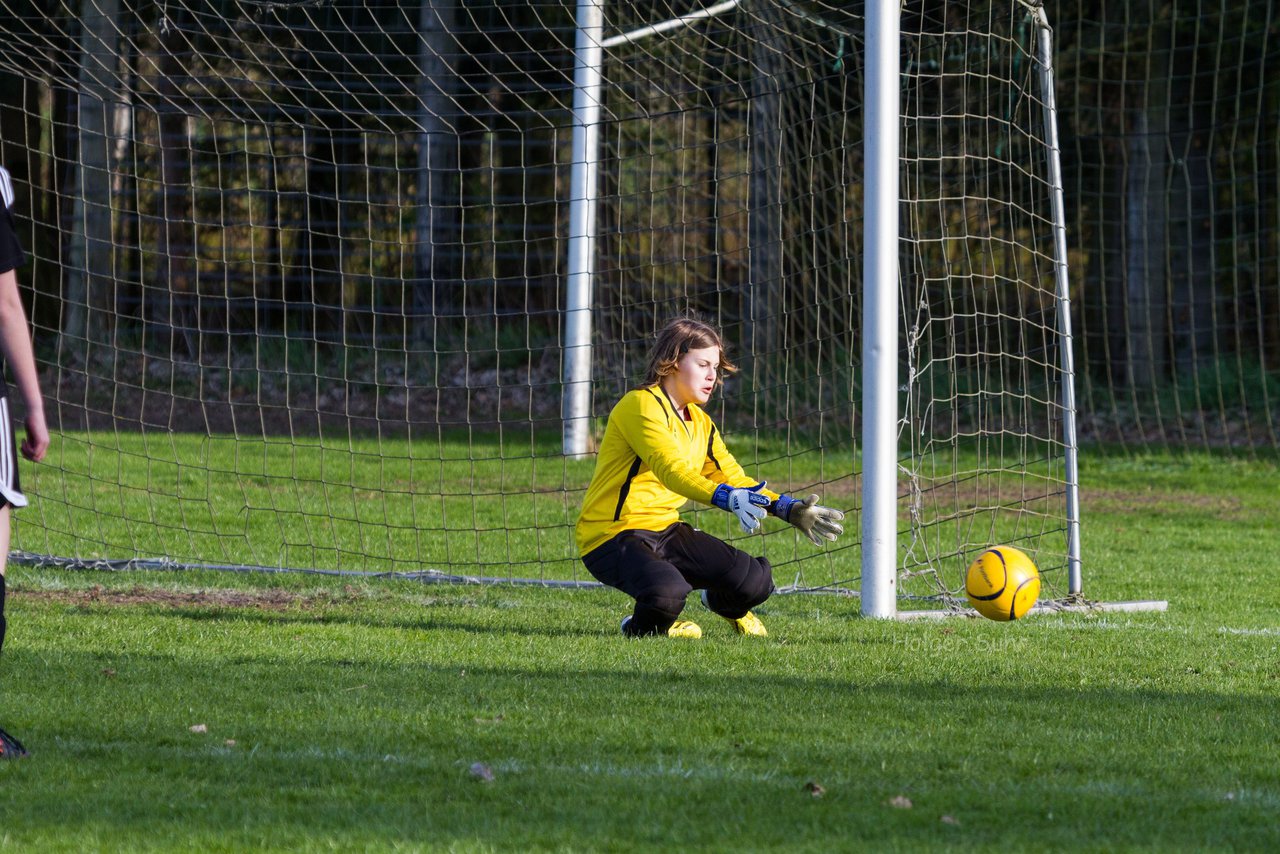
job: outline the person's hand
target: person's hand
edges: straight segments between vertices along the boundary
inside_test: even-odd
[[[34,462],[39,462],[44,458],[50,443],[49,434],[43,413],[29,413],[24,420],[25,434],[21,447],[21,453],[27,459]]]
[[[773,511],[775,515],[797,528],[814,544],[820,546],[826,541],[834,542],[845,531],[841,523],[845,514],[841,511],[816,504],[819,498],[815,493],[802,500],[783,495],[774,503]]]
[[[735,488],[725,484],[719,485],[712,496],[712,505],[736,514],[744,532],[751,533],[760,527],[760,521],[766,514],[770,500],[758,491],[765,486],[763,482],[751,488]]]

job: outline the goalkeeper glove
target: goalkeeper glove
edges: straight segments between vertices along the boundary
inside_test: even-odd
[[[719,484],[712,496],[711,502],[714,506],[735,513],[744,532],[750,533],[760,527],[760,521],[766,514],[766,507],[771,503],[768,497],[758,492],[765,486],[764,482],[753,487],[747,488],[735,488],[725,484]]]
[[[821,546],[825,540],[834,542],[845,530],[840,523],[844,518],[844,512],[816,504],[818,497],[815,493],[802,500],[781,495],[771,508],[774,515],[797,528],[816,545]]]

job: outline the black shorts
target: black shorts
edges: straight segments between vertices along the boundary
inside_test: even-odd
[[[653,591],[657,575],[670,574],[672,566],[689,588],[708,590],[720,596],[731,616],[741,616],[751,605],[766,598],[772,589],[772,575],[769,563],[762,557],[754,557],[709,534],[702,532],[682,521],[660,531],[632,530],[624,531],[582,557],[584,565],[596,579],[639,600]]]
[[[18,469],[18,462],[17,444],[9,409],[9,401],[7,396],[0,396],[0,507],[26,507],[29,501],[21,491]]]

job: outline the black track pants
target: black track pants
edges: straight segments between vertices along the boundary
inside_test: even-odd
[[[706,589],[711,609],[725,618],[736,619],[766,600],[773,591],[772,568],[765,557],[754,557],[682,522],[659,532],[636,530],[624,531],[583,557],[586,568],[596,579],[633,597],[637,603],[627,633],[633,635],[664,634],[681,613],[687,596],[693,589]]]

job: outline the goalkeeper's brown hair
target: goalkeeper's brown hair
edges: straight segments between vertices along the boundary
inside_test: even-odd
[[[658,386],[662,379],[676,371],[679,360],[690,350],[714,347],[719,349],[720,359],[716,383],[718,388],[725,377],[734,373],[739,369],[727,357],[723,340],[718,330],[706,323],[691,317],[678,317],[669,321],[659,332],[655,343],[649,352],[645,375],[640,387]]]

